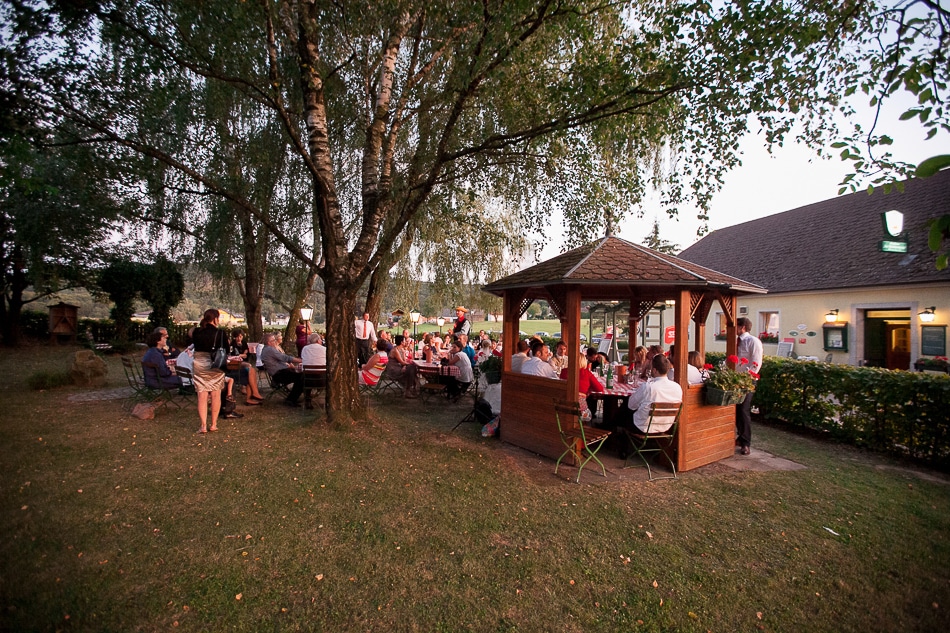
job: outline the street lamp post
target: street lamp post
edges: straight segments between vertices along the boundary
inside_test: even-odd
[[[413,309],[415,310],[410,311],[410,317],[413,324],[413,338],[415,339],[417,335],[416,328],[419,321],[421,317],[421,313],[417,310]]]
[[[445,318],[441,316],[440,315],[437,319],[437,323],[439,327],[439,332],[441,338],[442,328],[445,323]]]
[[[304,305],[300,310],[300,315],[302,320],[308,323],[312,316],[314,308],[309,305]]]

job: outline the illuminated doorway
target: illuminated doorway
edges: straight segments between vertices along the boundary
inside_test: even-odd
[[[865,309],[864,320],[864,359],[867,366],[906,370],[910,369],[911,347],[910,309]]]

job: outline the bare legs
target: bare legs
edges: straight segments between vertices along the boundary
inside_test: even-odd
[[[209,392],[199,391],[197,394],[197,404],[200,423],[199,433],[205,433],[209,430],[207,426],[208,404],[208,396]],[[217,421],[221,403],[221,393],[219,390],[211,391],[211,431],[217,431]]]

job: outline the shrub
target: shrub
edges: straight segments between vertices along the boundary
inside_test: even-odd
[[[950,467],[950,380],[948,376],[813,362],[802,362],[789,359],[766,358],[753,401],[764,417],[799,426],[826,432],[840,440],[881,451],[920,459],[942,468]]]
[[[39,390],[52,389],[73,384],[73,380],[68,370],[40,370],[30,375],[27,379],[27,383],[30,389],[35,390]]]

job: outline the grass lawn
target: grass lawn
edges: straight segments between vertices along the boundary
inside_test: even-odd
[[[679,480],[648,483],[645,477],[577,485],[553,474],[553,462],[478,436],[473,424],[449,432],[465,410],[460,406],[385,398],[375,400],[370,420],[345,431],[328,430],[317,415],[268,402],[240,420],[221,421],[221,432],[199,437],[193,406],[142,421],[127,416],[120,401],[71,402],[82,390],[27,391],[26,376],[40,368],[68,368],[73,349],[36,347],[1,353],[2,388],[2,544],[0,550],[0,630],[19,631],[354,631],[946,631],[950,626],[950,490],[946,478],[914,472],[886,459],[757,424],[754,445],[807,466],[795,472],[737,472],[718,464],[681,475]],[[111,387],[124,382],[118,358],[109,358]]]

